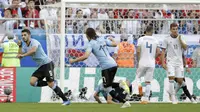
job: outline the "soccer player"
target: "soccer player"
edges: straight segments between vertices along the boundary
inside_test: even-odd
[[[121,102],[115,99],[111,97],[113,96],[110,96],[110,94],[106,92],[104,86],[103,88],[103,83],[100,83],[95,90],[94,96],[95,100],[99,103],[102,103],[100,99],[99,100],[99,96],[101,93],[106,100],[108,104],[114,104],[119,103]],[[114,83],[113,82],[112,87],[119,95],[125,99],[125,97],[126,99],[128,94],[124,91],[124,89],[120,87],[120,83]],[[129,86],[130,92],[131,94],[132,90],[132,86],[129,81],[126,81],[127,85]]]
[[[109,55],[109,53],[107,49],[107,46],[116,47],[117,45],[115,41],[111,38],[108,38],[111,40],[108,40],[98,36],[93,28],[88,28],[86,31],[86,36],[89,41],[86,51],[84,55],[75,59],[69,59],[69,62],[72,63],[78,62],[87,59],[90,55],[92,53],[95,55],[99,62],[102,69],[102,73],[103,85],[106,90],[111,96],[119,101],[124,103],[121,108],[131,107],[130,103],[123,98],[112,89],[112,86],[113,80],[117,71],[117,65],[113,58]]]
[[[155,67],[155,58],[160,54],[160,50],[158,46],[159,44],[155,37],[152,36],[153,32],[153,26],[149,25],[148,27],[147,25],[145,36],[139,38],[137,46],[137,58],[139,63],[136,75],[136,81],[139,81],[141,77],[143,77],[145,78],[145,82],[146,86],[144,97],[142,101],[140,102],[143,104],[147,104],[149,99],[151,87],[151,81],[153,78],[154,71]]]
[[[176,84],[175,89],[175,93],[176,93],[182,88],[183,91],[185,95],[189,98],[192,103],[196,104],[197,102],[192,96],[187,88],[187,86],[185,80],[185,76],[183,79],[182,85],[179,85],[179,83],[176,83]],[[188,68],[187,61],[184,55],[185,54],[182,55],[183,59],[184,67],[186,68],[186,72],[191,73],[190,69]],[[177,82],[177,78],[175,78],[175,81]]]
[[[162,47],[162,55],[161,53],[162,66],[167,72],[167,73],[169,80],[169,89],[168,91],[172,98],[172,104],[177,104],[177,101],[175,95],[174,82],[175,76],[177,79],[177,81],[179,85],[182,85],[183,83],[184,72],[183,65],[183,61],[182,54],[183,50],[186,50],[187,48],[186,42],[182,39],[181,35],[178,34],[178,25],[176,23],[172,23],[170,26],[170,28],[171,34],[165,38],[161,47]],[[166,62],[165,64],[165,52],[167,52]]]
[[[31,38],[31,33],[28,29],[24,29],[23,31],[22,29],[22,38],[25,44],[22,48],[22,44],[21,40],[18,44],[20,48],[19,50],[20,54],[17,55],[18,58],[22,58],[26,56],[31,56],[33,60],[37,63],[38,67],[38,68],[32,75],[30,79],[30,85],[35,87],[39,87],[48,86],[53,89],[53,90],[58,96],[62,98],[63,102],[62,106],[63,105],[69,105],[70,103],[70,102],[64,95],[60,88],[58,87],[57,83],[58,82],[54,80],[54,65],[52,61],[45,53],[40,43],[36,40]],[[44,78],[46,78],[46,81],[43,81]]]

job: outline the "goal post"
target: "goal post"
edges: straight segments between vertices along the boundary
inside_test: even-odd
[[[164,36],[169,34],[169,24],[173,22],[184,23],[190,20],[192,25],[196,25],[200,18],[176,18],[171,17],[169,18],[167,14],[173,12],[166,12],[169,11],[176,10],[180,11],[180,14],[188,14],[187,10],[200,10],[200,0],[169,0],[165,1],[159,0],[106,0],[61,0],[60,6],[61,6],[60,28],[60,32],[58,34],[60,45],[58,50],[61,51],[57,54],[55,54],[53,58],[59,58],[59,62],[56,62],[59,68],[59,73],[60,75],[59,80],[62,91],[66,86],[69,88],[78,90],[85,85],[89,85],[89,91],[93,92],[94,88],[96,87],[96,82],[94,82],[95,84],[83,83],[85,84],[75,84],[77,88],[73,87],[69,87],[73,82],[66,82],[65,78],[72,75],[76,76],[78,74],[77,78],[83,78],[77,83],[82,83],[91,79],[91,72],[94,73],[99,74],[99,68],[98,62],[92,54],[89,59],[82,63],[75,64],[70,67],[67,67],[68,73],[66,73],[66,66],[67,64],[66,57],[68,53],[76,57],[83,55],[84,53],[85,44],[87,43],[87,39],[85,39],[84,31],[79,32],[78,28],[83,28],[84,29],[90,26],[96,28],[96,24],[102,23],[109,24],[113,22],[120,25],[119,26],[111,24],[114,28],[112,30],[104,28],[106,26],[101,26],[103,30],[98,34],[105,37],[113,36],[119,44],[120,40],[120,36],[125,28],[128,35],[131,43],[137,44],[137,38],[144,34],[144,25],[149,22],[153,23],[155,36],[159,39],[160,36]],[[66,17],[69,8],[73,8],[75,13],[79,9],[85,9],[89,8],[97,10],[97,13],[101,11],[101,9],[105,9],[109,12],[109,9],[113,11],[117,9],[134,10],[140,10],[146,13],[151,12],[158,10],[163,11],[162,17],[154,18],[146,17],[138,13],[138,18],[120,18],[118,14],[115,18],[92,18],[91,14],[92,12],[90,9],[90,17],[84,18],[75,18],[76,14],[74,14],[72,18]],[[199,38],[200,32],[198,28],[195,34],[193,28],[191,32],[187,33],[185,37],[195,37],[191,40],[186,40],[189,42],[193,45],[193,44],[197,45],[199,43],[195,43]],[[126,73],[130,75],[130,71],[135,73],[135,69],[128,68],[123,71],[120,67],[119,74],[116,75],[122,74],[125,78]],[[159,75],[157,74],[164,74],[158,63],[157,66],[159,69],[156,70],[156,76],[158,79]],[[190,58],[194,49],[189,47],[189,53],[191,53],[186,55]],[[181,29],[180,33],[184,35],[184,29],[179,28]],[[77,25],[77,21],[83,21],[79,26]],[[161,83],[163,80],[156,81],[156,83]],[[100,80],[98,76],[94,76],[96,80],[96,79]],[[69,79],[72,81],[77,79],[74,76],[73,79]],[[162,101],[165,101],[163,96],[161,95],[159,96],[162,97]],[[73,32],[72,30],[76,29],[77,27],[77,31]],[[128,76],[128,78],[135,78],[132,76]],[[166,86],[162,83],[161,87]],[[196,93],[198,87],[195,87]],[[164,95],[163,88],[162,89],[162,94]],[[87,24],[83,23],[87,20]],[[113,52],[113,48],[109,50]],[[165,78],[164,75],[162,75],[162,78]],[[135,27],[136,25],[137,29],[135,31]],[[127,30],[126,29],[130,29],[134,31]],[[72,68],[76,66],[78,68]],[[91,66],[93,68],[87,68]],[[82,76],[78,75],[85,74]],[[72,47],[69,45],[74,45]],[[193,70],[197,73],[195,69]],[[77,26],[73,25],[76,24]],[[86,78],[84,77],[89,76]],[[140,27],[137,27],[139,25]]]

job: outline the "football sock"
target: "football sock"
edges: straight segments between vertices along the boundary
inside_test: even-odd
[[[112,83],[112,88],[116,88],[119,87],[119,83]]]
[[[169,80],[169,90],[170,94],[175,95],[174,84],[174,80]]]
[[[177,83],[175,83],[175,93],[176,93],[180,90],[181,86]]]
[[[148,84],[146,84],[145,93],[145,97],[148,99],[150,95],[151,86],[148,82]]]
[[[187,97],[188,97],[191,101],[192,97],[190,93],[187,88],[187,86],[184,86],[182,87],[183,91]]]
[[[68,100],[65,96],[61,90],[57,85],[56,87],[54,87],[52,88],[57,95],[61,98],[62,98],[63,101],[68,101]]]
[[[39,81],[35,82],[34,86],[36,87],[40,87],[47,86],[47,84],[48,86],[47,81],[37,80]]]
[[[112,97],[123,103],[125,103],[127,101],[124,99],[117,93],[113,90],[109,92]]]

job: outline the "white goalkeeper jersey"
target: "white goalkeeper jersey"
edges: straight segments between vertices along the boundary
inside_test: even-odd
[[[165,38],[161,46],[161,47],[166,49],[166,56],[167,54],[166,59],[166,63],[171,65],[178,66],[183,66],[183,61],[182,56],[183,50],[181,46],[181,44],[178,37],[176,38],[172,38],[170,35],[166,37]],[[183,38],[181,38],[183,42],[185,42]]]
[[[156,50],[159,44],[155,37],[151,36],[144,36],[140,38],[139,38],[137,46],[140,46],[141,47],[141,51],[139,63],[139,67],[155,67],[155,60]]]

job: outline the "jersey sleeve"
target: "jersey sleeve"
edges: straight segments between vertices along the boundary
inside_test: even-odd
[[[92,51],[92,47],[91,43],[88,43],[87,47],[86,48],[86,52],[87,52],[91,53]]]
[[[36,41],[32,41],[32,47],[36,47],[34,46],[38,47],[40,44],[40,43]]]
[[[118,44],[114,51],[115,54],[117,54],[119,49],[119,45]]]
[[[105,42],[107,46],[112,46],[112,42],[110,40],[106,39]]]
[[[166,38],[160,43],[160,47],[166,49],[167,47],[167,38]]]
[[[137,46],[141,46],[142,42],[142,40],[144,39],[140,38],[138,40]]]

